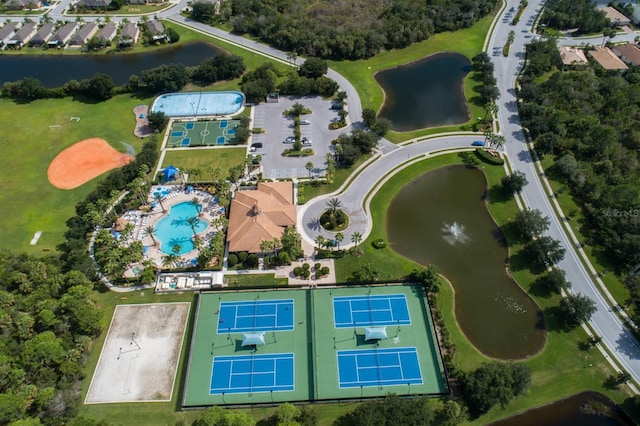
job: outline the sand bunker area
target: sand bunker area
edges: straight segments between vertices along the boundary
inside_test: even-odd
[[[76,143],[59,153],[50,164],[47,173],[49,182],[54,186],[60,189],[74,189],[108,171],[125,165],[131,162],[135,157],[117,151],[104,140],[99,138],[91,138]]]
[[[86,404],[133,402],[171,401],[177,368],[189,312],[190,303],[163,303],[161,304],[127,305],[117,305],[109,330],[85,400]]]

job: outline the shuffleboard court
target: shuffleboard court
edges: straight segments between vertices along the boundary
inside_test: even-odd
[[[281,392],[294,390],[294,353],[278,353],[274,354],[235,356],[217,356],[213,358],[211,381],[209,395],[222,394],[265,392]]]
[[[293,331],[294,303],[293,299],[280,299],[278,300],[263,300],[220,302],[217,331],[218,334],[229,333],[263,331]]]
[[[345,388],[374,387],[407,385],[423,383],[416,347],[402,347],[398,348],[355,350],[347,350],[337,351],[337,356],[339,380],[339,388]]]
[[[406,296],[402,294],[376,295],[369,294],[362,296],[345,296],[333,298],[335,328],[345,328],[357,326],[361,326],[410,325],[411,321],[407,304]]]

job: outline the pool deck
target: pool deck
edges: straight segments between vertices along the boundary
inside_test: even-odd
[[[210,194],[201,191],[193,190],[187,193],[183,190],[181,185],[162,185],[171,188],[170,193],[162,200],[162,204],[167,212],[163,212],[159,202],[150,212],[145,212],[137,210],[127,212],[123,217],[134,225],[131,242],[138,240],[142,242],[147,249],[144,255],[145,260],[150,258],[158,267],[162,268],[162,258],[167,255],[161,251],[161,243],[156,236],[156,245],[151,237],[144,230],[149,226],[155,226],[158,220],[165,217],[171,206],[184,202],[189,202],[195,197],[200,198],[202,206],[200,217],[208,223],[207,228],[198,234],[207,243],[211,237],[213,232],[219,231],[211,226],[211,221],[222,213],[219,206],[213,202],[214,197]],[[181,257],[179,267],[184,267],[190,265],[191,260],[197,256],[197,251],[193,250],[180,256]],[[149,204],[155,201],[149,198]]]

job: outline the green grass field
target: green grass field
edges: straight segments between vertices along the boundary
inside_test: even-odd
[[[0,98],[0,126],[4,129],[3,152],[5,165],[0,180],[0,202],[3,206],[3,214],[0,218],[0,226],[3,230],[0,248],[37,254],[47,250],[54,251],[56,246],[63,241],[66,220],[73,215],[76,203],[84,198],[95,186],[100,177],[74,190],[60,190],[48,183],[47,172],[50,163],[61,151],[79,141],[94,137],[103,138],[115,148],[124,152],[121,140],[131,145],[139,152],[143,142],[134,136],[135,117],[132,110],[138,104],[148,102],[150,99],[141,99],[127,95],[120,95],[106,102],[89,104],[76,101],[71,98],[44,100],[23,104]],[[30,241],[36,231],[44,231],[37,245],[31,246]],[[80,121],[70,121],[70,117],[80,117]],[[49,129],[50,125],[59,125],[60,129]]]
[[[226,147],[224,148],[214,148],[210,149],[204,148],[195,148],[175,150],[167,150],[163,161],[162,168],[173,165],[181,169],[199,169],[203,173],[199,176],[190,176],[190,181],[192,182],[201,180],[206,181],[211,181],[211,177],[208,172],[209,168],[215,169],[219,167],[225,176],[230,168],[244,163],[246,156],[246,148],[236,148]]]

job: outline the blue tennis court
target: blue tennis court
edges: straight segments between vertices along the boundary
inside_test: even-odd
[[[185,129],[188,130],[193,130],[195,126],[196,125],[192,122],[190,122],[185,124]]]
[[[294,353],[280,353],[276,354],[229,356],[217,356],[213,358],[212,371],[209,394],[222,394],[262,392],[294,391]]]
[[[222,302],[220,305],[217,330],[218,334],[226,333],[239,332],[270,331],[289,331],[294,329],[293,325],[294,311],[293,299],[283,299],[281,300],[261,300],[229,302]]]
[[[183,138],[181,142],[181,146],[189,146],[190,144],[191,138]]]
[[[406,347],[401,348],[354,350],[337,351],[339,383],[340,388],[396,386],[402,385],[419,384],[423,383],[416,347]]]
[[[359,326],[409,325],[411,321],[407,304],[406,296],[403,294],[391,294],[385,295],[347,296],[333,298],[335,328],[345,328]]]

